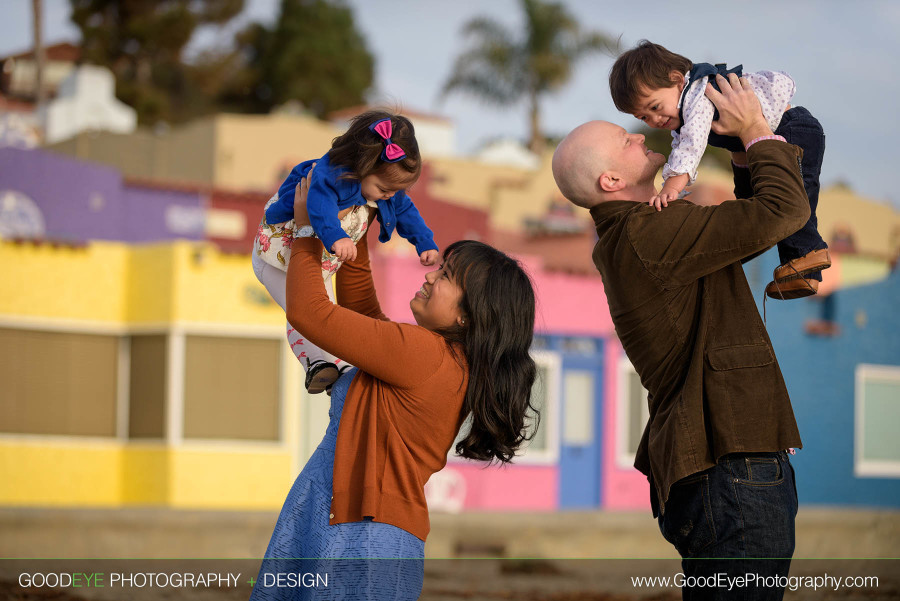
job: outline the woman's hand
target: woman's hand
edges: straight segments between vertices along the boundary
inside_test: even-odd
[[[294,211],[294,217],[295,227],[300,227],[310,224],[307,208],[307,200],[309,185],[309,181],[311,178],[315,164],[313,166],[306,175],[298,184],[295,190]]]

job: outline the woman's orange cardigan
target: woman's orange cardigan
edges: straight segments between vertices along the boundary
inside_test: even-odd
[[[463,419],[462,408],[469,374],[460,347],[455,348],[443,337],[420,326],[388,321],[381,311],[372,282],[365,236],[357,245],[357,260],[344,263],[338,274],[337,297],[342,306],[332,304],[325,291],[321,273],[322,244],[315,238],[295,238],[287,276],[287,320],[312,343],[360,368],[348,390],[340,422],[335,453],[330,525],[359,521],[370,515],[375,521],[396,525],[424,541],[430,529],[424,486],[431,475],[442,469]]]

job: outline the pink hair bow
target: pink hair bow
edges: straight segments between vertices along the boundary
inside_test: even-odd
[[[400,146],[391,141],[392,129],[392,124],[390,118],[385,118],[370,125],[369,129],[377,134],[384,140],[385,148],[380,157],[387,162],[396,162],[407,156]]]

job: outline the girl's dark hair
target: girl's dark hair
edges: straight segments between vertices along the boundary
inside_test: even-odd
[[[387,179],[399,182],[418,178],[421,168],[421,159],[413,125],[410,120],[405,117],[382,110],[370,110],[354,117],[345,133],[335,138],[328,153],[331,164],[346,167],[348,171],[343,177],[360,180],[371,174],[384,175]],[[381,155],[385,148],[385,140],[369,129],[371,124],[386,118],[391,120],[392,130],[391,141],[400,146],[407,156],[393,163],[382,160]]]
[[[670,72],[687,73],[691,68],[693,63],[685,57],[674,53],[659,45],[642,39],[637,46],[621,54],[616,60],[610,72],[609,79],[611,95],[615,106],[621,111],[627,113],[635,113],[639,96],[646,90],[656,90],[677,85],[670,78]]]
[[[469,371],[468,385],[464,401],[464,413],[471,415],[471,426],[466,435],[456,446],[456,453],[465,458],[506,463],[511,461],[521,443],[532,438],[537,430],[540,414],[537,408],[531,404],[531,393],[536,374],[536,365],[529,352],[533,337],[535,314],[535,296],[531,281],[518,262],[495,248],[477,241],[463,240],[451,244],[444,252],[444,264],[453,279],[463,291],[460,305],[465,324],[439,333],[449,340],[460,343]]]

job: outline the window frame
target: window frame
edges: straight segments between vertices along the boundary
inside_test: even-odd
[[[560,417],[562,358],[559,352],[548,350],[537,350],[531,349],[530,353],[538,368],[547,367],[546,392],[546,402],[541,414],[540,428],[546,431],[546,449],[529,449],[530,442],[523,443],[513,460],[513,465],[541,466],[558,464],[560,456]],[[455,455],[455,441],[448,453],[448,463],[456,465],[469,463],[472,461]],[[467,427],[464,421],[461,432]]]
[[[116,433],[110,436],[0,432],[0,440],[20,440],[44,443],[56,442],[63,443],[156,446],[189,450],[237,449],[267,451],[284,449],[289,440],[288,411],[286,406],[285,391],[292,388],[286,380],[288,368],[296,361],[284,337],[284,329],[271,327],[166,323],[128,326],[95,321],[53,320],[22,318],[5,319],[0,316],[0,327],[19,330],[118,337],[116,408]],[[277,440],[218,439],[185,438],[183,434],[185,344],[187,336],[270,339],[280,340],[278,396],[279,433]],[[161,437],[129,438],[130,381],[131,337],[139,335],[161,335],[167,338],[166,417],[165,435]]]
[[[900,388],[900,366],[867,364],[857,364],[855,371],[854,420],[854,476],[862,477],[900,478],[900,458],[895,461],[888,460],[866,459],[864,455],[865,443],[865,420],[866,416],[865,397],[865,385],[867,381],[876,380],[895,382]]]

